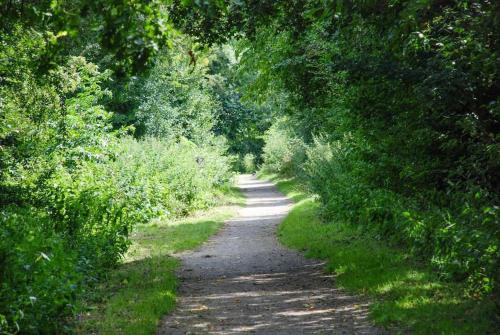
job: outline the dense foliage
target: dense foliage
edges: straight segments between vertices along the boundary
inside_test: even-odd
[[[301,174],[321,198],[326,216],[359,225],[383,238],[406,246],[415,254],[429,260],[444,277],[468,281],[471,294],[496,296],[498,291],[500,249],[500,233],[498,222],[500,150],[499,141],[498,74],[499,6],[497,2],[483,1],[366,2],[353,4],[341,1],[328,5],[315,1],[295,1],[293,6],[277,5],[280,12],[268,27],[259,27],[252,41],[241,43],[246,56],[242,63],[250,73],[258,71],[247,92],[255,99],[279,92],[285,99],[275,106],[288,118],[285,125],[275,125],[269,133],[264,151],[265,167],[276,171]],[[285,20],[298,23],[285,26]]]
[[[128,236],[133,227],[160,215],[177,216],[214,204],[214,193],[230,179],[230,168],[252,173],[261,162],[266,169],[302,178],[321,199],[324,217],[352,224],[382,240],[402,246],[435,268],[444,279],[468,282],[470,297],[498,299],[500,230],[498,224],[500,151],[499,138],[500,3],[492,1],[322,1],[318,0],[264,1],[117,0],[109,1],[9,1],[0,2],[0,282],[0,333],[62,333],[78,309],[78,298],[121,258],[128,245]]]
[[[47,29],[51,24],[39,25],[37,20],[24,22],[29,15],[9,16],[12,24],[4,26],[0,38],[0,266],[0,333],[46,334],[66,332],[74,314],[82,310],[78,300],[119,261],[129,244],[128,236],[135,225],[145,223],[158,216],[175,217],[215,204],[217,193],[230,180],[232,160],[226,155],[227,145],[224,139],[216,136],[212,130],[219,103],[208,88],[209,82],[204,76],[208,66],[191,66],[182,46],[174,45],[158,54],[147,71],[134,73],[135,67],[126,59],[136,59],[135,51],[122,57],[114,54],[96,38],[75,32],[71,40],[61,44]],[[40,16],[70,26],[72,21],[63,17],[56,3],[53,7],[54,20],[48,11]],[[81,30],[85,15],[76,26]],[[131,109],[123,114],[124,105]],[[30,9],[42,8],[40,3]],[[139,130],[133,138],[135,125]]]

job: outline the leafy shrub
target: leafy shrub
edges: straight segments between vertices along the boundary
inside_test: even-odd
[[[266,133],[265,139],[266,141],[263,150],[263,156],[264,162],[262,168],[264,170],[285,174],[299,173],[301,170],[301,164],[305,158],[305,143],[298,137],[287,127],[286,120],[281,120],[273,125]]]
[[[111,267],[116,265],[129,245],[128,236],[134,225],[147,222],[152,218],[162,215],[179,216],[215,203],[213,192],[224,186],[231,176],[229,160],[225,155],[226,145],[221,139],[206,135],[202,143],[196,144],[180,136],[163,140],[149,138],[140,141],[124,135],[125,131],[111,129],[112,114],[103,106],[111,94],[102,87],[110,75],[82,57],[69,57],[65,65],[56,66],[42,76],[35,72],[36,56],[44,54],[46,43],[37,33],[18,31],[12,36],[1,37],[0,58],[11,60],[16,64],[0,62],[0,73],[7,84],[1,86],[0,161],[0,267],[0,333],[64,333],[73,314],[79,311],[78,298]]]
[[[248,173],[252,173],[256,171],[255,157],[254,155],[249,153],[250,154],[246,154],[243,158],[243,161],[244,171]]]
[[[45,184],[45,206],[39,209],[10,207],[2,211],[0,257],[4,271],[1,278],[1,303],[0,314],[7,318],[10,330],[21,329],[23,333],[50,332],[62,332],[65,318],[77,310],[76,299],[87,284],[95,280],[103,271],[116,263],[127,248],[129,233],[134,225],[147,222],[152,218],[162,215],[178,216],[186,214],[196,209],[207,207],[215,202],[213,195],[216,188],[223,186],[230,179],[229,163],[223,155],[226,147],[216,142],[200,147],[187,140],[169,143],[154,139],[139,141],[126,137],[112,144],[115,157],[98,162],[86,161],[78,162],[75,170],[59,166]]]
[[[306,178],[312,190],[319,195],[324,205],[323,212],[329,219],[358,225],[365,230],[396,243],[408,246],[414,255],[430,260],[443,277],[456,280],[468,280],[470,293],[480,295],[491,294],[499,279],[498,264],[500,257],[498,246],[500,239],[495,227],[498,215],[498,207],[489,205],[481,198],[480,193],[474,194],[458,193],[450,199],[451,207],[441,207],[429,204],[426,200],[403,196],[387,189],[378,188],[370,184],[370,172],[373,167],[363,159],[363,152],[368,149],[360,145],[361,141],[347,135],[341,140],[330,142],[320,138],[315,139],[314,144],[307,149],[307,160],[304,165]]]
[[[213,194],[214,189],[223,186],[231,178],[230,165],[230,159],[224,155],[226,148],[225,143],[220,139],[214,138],[202,145],[196,145],[192,142],[184,138],[177,142],[168,142],[153,138],[149,138],[139,141],[129,138],[121,140],[118,146],[116,162],[115,163],[124,174],[123,182],[129,187],[134,188],[134,194],[143,194],[137,199],[140,204],[141,202],[145,212],[152,212],[150,216],[140,222],[146,222],[153,216],[164,214],[173,215],[182,215],[197,209],[204,208],[214,203]]]
[[[67,241],[61,236],[53,232],[50,220],[45,213],[31,208],[22,208],[11,207],[0,210],[0,264],[2,271],[0,278],[0,313],[3,317],[0,327],[1,333],[57,333],[65,331],[61,326],[67,317],[76,311],[75,298],[81,290],[82,274],[77,270],[78,258],[75,251],[67,247]]]

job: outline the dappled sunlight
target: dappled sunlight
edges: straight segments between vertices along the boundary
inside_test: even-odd
[[[381,284],[376,288],[376,292],[382,294],[386,294],[391,293],[391,291],[397,290],[406,292],[411,293],[415,293],[422,294],[426,292],[430,292],[440,288],[442,285],[438,283],[432,281],[428,279],[426,280],[422,278],[420,281],[415,281],[406,279],[404,280],[394,280],[385,282]]]
[[[422,334],[434,334],[443,333],[454,334],[487,333],[489,322],[481,320],[493,320],[495,316],[491,313],[494,309],[491,304],[481,303],[472,299],[465,299],[459,288],[450,283],[442,282],[428,269],[417,263],[413,262],[400,250],[392,248],[368,235],[360,235],[353,225],[334,223],[325,224],[317,218],[317,208],[312,201],[297,204],[280,228],[280,233],[285,243],[301,250],[307,250],[307,255],[314,258],[324,259],[327,263],[326,269],[336,274],[335,282],[352,292],[358,292],[377,297],[370,309],[370,318],[377,323],[405,329],[411,325],[412,329],[426,329]]]
[[[225,335],[246,333],[269,334],[334,334],[339,333],[378,334],[383,332],[372,326],[368,320],[367,303],[334,287],[334,277],[324,271],[325,265],[323,261],[307,260],[301,254],[284,248],[278,244],[275,234],[276,228],[291,207],[291,201],[275,190],[273,184],[259,181],[245,174],[240,181],[247,197],[247,206],[239,211],[240,215],[227,221],[223,229],[201,248],[193,252],[182,254],[183,267],[179,272],[181,284],[179,291],[179,303],[177,309],[163,320],[159,334],[207,333]]]
[[[333,309],[320,309],[316,310],[296,311],[289,311],[276,313],[276,315],[287,316],[303,316],[316,314],[331,313],[335,312],[337,310],[332,308]],[[313,322],[314,321],[309,321],[309,323]],[[349,308],[345,309],[349,311]]]
[[[296,269],[292,272],[269,273],[213,279],[209,281],[189,282],[182,287],[183,298],[177,312],[169,318],[165,329],[174,329],[181,324],[193,324],[193,327],[214,334],[237,334],[256,329],[263,334],[269,333],[286,334],[288,329],[300,329],[307,333],[329,333],[352,328],[353,323],[357,334],[369,333],[370,328],[367,323],[367,305],[332,287],[331,276],[321,276],[321,271],[312,272],[305,270]],[[307,281],[309,289],[302,286]],[[248,324],[241,324],[242,317]]]

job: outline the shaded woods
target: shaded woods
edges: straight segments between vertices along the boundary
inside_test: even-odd
[[[319,197],[321,218],[330,224],[341,223],[356,227],[356,231],[403,250],[406,255],[431,268],[443,282],[460,283],[462,298],[498,304],[500,229],[498,219],[500,162],[498,93],[500,4],[494,1],[365,1],[361,2],[304,0],[282,1],[101,1],[5,1],[0,6],[0,333],[42,334],[71,332],[74,316],[83,310],[82,299],[118,263],[130,244],[129,236],[135,227],[158,217],[176,218],[217,204],[218,194],[226,191],[235,172],[262,169],[298,179]]]

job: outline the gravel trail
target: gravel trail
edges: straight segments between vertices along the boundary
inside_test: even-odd
[[[239,185],[248,200],[246,206],[240,210],[237,217],[226,222],[224,228],[196,251],[179,254],[183,265],[179,273],[181,282],[177,307],[172,313],[163,318],[158,331],[160,335],[215,334],[225,335],[234,334],[382,334],[382,331],[372,326],[367,319],[367,305],[356,298],[346,294],[334,286],[334,279],[323,271],[324,263],[306,259],[300,253],[287,249],[279,244],[275,235],[276,227],[284,218],[292,206],[292,202],[276,190],[273,184],[259,180],[249,175],[242,175],[239,180]]]

